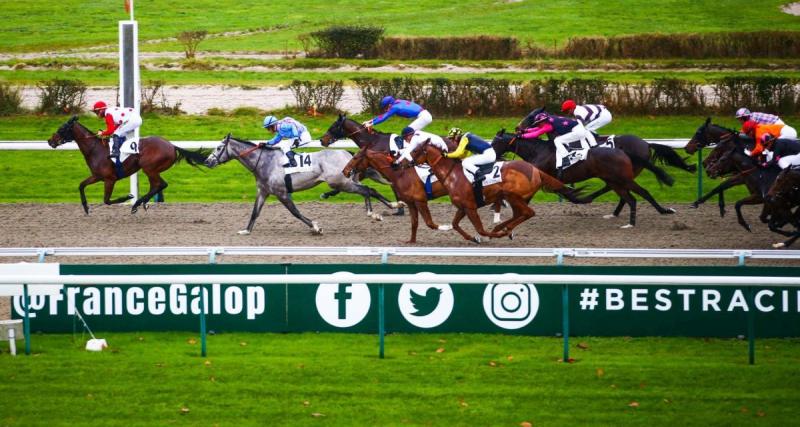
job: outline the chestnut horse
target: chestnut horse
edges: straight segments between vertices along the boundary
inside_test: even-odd
[[[513,239],[513,228],[535,215],[534,210],[527,205],[534,195],[542,186],[563,196],[574,203],[588,203],[587,199],[578,198],[579,191],[566,187],[563,183],[524,161],[506,161],[500,171],[502,178],[502,183],[485,186],[482,191],[484,200],[487,204],[505,200],[511,207],[513,214],[511,218],[499,224],[490,232],[485,231],[477,212],[478,207],[473,190],[473,186],[465,176],[460,162],[446,157],[440,148],[426,141],[412,151],[411,156],[415,164],[427,163],[438,179],[446,189],[453,205],[458,208],[452,223],[453,228],[461,234],[464,239],[480,243],[480,236],[470,236],[458,225],[466,214],[476,231],[481,235],[491,237],[502,237],[507,235]]]
[[[132,199],[132,195],[111,199],[115,183],[119,180],[135,173],[140,169],[147,175],[150,185],[149,193],[134,202],[130,213],[136,213],[140,205],[147,207],[146,203],[156,194],[164,190],[169,184],[159,175],[183,158],[190,164],[196,167],[203,164],[207,156],[202,150],[190,151],[175,146],[165,139],[157,136],[139,138],[139,153],[131,155],[121,164],[122,176],[117,175],[114,163],[109,158],[109,145],[80,123],[77,116],[73,116],[56,131],[48,140],[48,144],[54,148],[67,142],[75,141],[83,155],[92,175],[80,182],[79,189],[82,206],[87,215],[89,210],[85,194],[85,187],[100,181],[104,181],[104,203],[107,205],[120,203]]]
[[[395,190],[399,200],[403,202],[408,206],[411,217],[411,238],[405,243],[416,243],[416,235],[418,227],[418,213],[421,213],[423,220],[428,227],[435,230],[448,230],[452,227],[438,225],[433,220],[427,204],[428,198],[421,180],[413,167],[399,167],[393,164],[394,159],[386,152],[376,151],[365,147],[360,150],[350,161],[341,172],[347,177],[358,171],[364,171],[370,166],[388,179]],[[440,181],[434,181],[431,187],[432,198],[437,198],[449,194]]]

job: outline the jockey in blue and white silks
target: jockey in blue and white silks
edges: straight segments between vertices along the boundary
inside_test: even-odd
[[[402,130],[401,135],[405,143],[395,163],[400,163],[402,159],[406,159],[408,161],[412,161],[411,152],[418,146],[426,141],[430,140],[431,144],[436,146],[446,153],[448,148],[442,137],[434,134],[423,131],[418,131],[408,126]]]
[[[391,96],[385,96],[381,101],[380,107],[383,113],[362,124],[369,128],[385,121],[394,115],[401,117],[414,119],[408,126],[417,131],[421,130],[432,122],[432,116],[427,110],[418,104],[407,100],[396,99]]]
[[[462,159],[462,166],[465,171],[471,173],[474,179],[480,165],[491,164],[496,161],[496,155],[495,151],[489,143],[476,135],[469,132],[465,133],[459,128],[453,128],[448,132],[448,137],[454,141],[458,141],[458,146],[454,151],[445,155],[448,158]]]
[[[294,152],[291,150],[294,146],[307,143],[311,141],[311,136],[306,127],[298,121],[290,117],[286,117],[280,120],[273,116],[269,115],[264,118],[263,127],[271,132],[276,133],[274,137],[266,142],[267,145],[272,146],[277,145],[284,154],[287,163],[282,166],[296,166],[294,159]]]

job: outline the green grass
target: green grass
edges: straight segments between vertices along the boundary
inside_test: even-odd
[[[296,36],[336,24],[366,24],[384,26],[388,36],[434,36],[499,35],[519,37],[524,42],[534,42],[547,46],[557,45],[574,36],[631,34],[658,31],[665,33],[745,30],[800,30],[800,20],[779,10],[785,0],[728,0],[723,3],[711,1],[674,0],[659,2],[632,0],[617,1],[581,0],[566,2],[508,2],[492,0],[468,0],[457,2],[428,0],[411,4],[384,1],[348,0],[335,3],[303,0],[265,2],[252,0],[195,0],[191,1],[137,0],[135,6],[142,41],[170,37],[181,31],[205,29],[212,33],[258,29],[272,30],[243,36],[213,38],[202,42],[200,49],[223,51],[238,50],[269,51],[298,50],[301,46]],[[52,50],[117,43],[117,21],[127,19],[121,4],[67,0],[56,2],[24,2],[0,0],[4,19],[0,23],[0,52]],[[141,50],[182,50],[176,41],[156,44],[143,44]]]
[[[35,202],[79,202],[77,185],[90,174],[79,151],[0,151],[0,173],[3,177],[3,184],[0,188],[0,203]],[[252,202],[256,195],[251,175],[238,163],[231,162],[213,170],[196,169],[181,163],[162,174],[170,185],[166,195],[171,202]],[[221,140],[229,131],[239,137],[252,140],[264,140],[268,135],[260,126],[262,115],[232,117],[212,116],[146,116],[143,128],[143,134],[160,135],[172,140]],[[627,117],[621,116],[607,127],[608,133],[632,133],[648,138],[689,138],[703,121],[703,117],[676,116],[672,117]],[[37,116],[0,117],[0,140],[47,140],[67,118],[65,117]],[[662,202],[690,202],[696,200],[697,176],[672,168],[666,169],[677,180],[673,187],[659,187],[651,173],[645,172],[636,180]],[[457,126],[490,138],[502,127],[513,129],[519,118],[461,118],[437,118],[429,130],[444,135],[450,127]],[[295,116],[309,126],[312,136],[319,138],[335,120],[334,116],[313,117]],[[294,194],[296,201],[319,200],[320,193],[329,190],[328,185],[322,184],[316,188]],[[87,196],[90,203],[99,203],[102,199],[102,184],[87,186]],[[393,120],[378,127],[384,131],[398,132],[406,123],[402,120]],[[340,202],[357,202],[363,200],[359,196],[342,194],[331,201]],[[128,180],[124,180],[116,185],[116,196],[122,196],[129,192]],[[92,116],[85,116],[80,120],[89,128],[100,127],[100,122]],[[538,193],[535,201],[552,201],[557,199],[550,193]],[[740,187],[730,191],[729,199],[743,197],[746,191]],[[367,181],[384,195],[392,195],[388,187]],[[720,182],[704,178],[704,186],[707,191]],[[730,118],[722,118],[714,121],[733,127],[736,123]],[[589,189],[598,189],[601,185],[599,181],[589,180]],[[617,201],[616,196],[608,194],[597,201]],[[140,178],[140,189],[145,190],[146,181]],[[353,118],[363,121],[367,116],[360,115]]]
[[[202,359],[196,334],[178,333],[102,333],[112,347],[100,354],[82,351],[84,340],[67,335],[33,335],[33,357],[0,355],[0,425],[56,425],[496,425],[517,426],[526,421],[535,425],[795,425],[800,399],[800,341],[793,339],[764,339],[756,342],[756,366],[747,365],[747,341],[720,339],[670,338],[572,338],[574,364],[560,364],[562,340],[553,338],[472,334],[403,334],[386,336],[386,359],[377,358],[377,336],[357,334],[222,334],[209,337],[209,357]],[[588,349],[573,346],[582,342]]]
[[[601,79],[614,82],[649,82],[657,78],[679,78],[702,83],[725,77],[762,77],[766,75],[774,77],[800,78],[800,71],[668,71],[660,70],[654,71],[606,72],[602,70],[580,71],[535,71],[515,72],[511,71],[474,73],[426,72],[377,72],[368,70],[360,71],[350,71],[278,70],[274,71],[220,70],[177,70],[141,70],[141,77],[143,84],[150,80],[161,80],[167,85],[219,85],[255,87],[287,84],[294,80],[318,81],[323,80],[344,80],[351,85],[353,79],[366,77],[384,79],[413,77],[418,79],[429,78],[467,79],[478,78],[503,79],[513,81],[521,81],[550,78],[572,78]],[[78,79],[91,86],[113,86],[119,83],[118,69],[63,70],[57,69],[37,70],[21,69],[19,70],[0,70],[0,82],[4,81],[17,85],[34,85],[42,81],[54,79]]]

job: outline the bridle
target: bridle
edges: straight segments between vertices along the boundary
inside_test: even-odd
[[[220,152],[224,151],[228,155],[227,159],[223,161],[217,154],[216,150],[211,154],[217,161],[220,164],[226,163],[231,157],[229,152],[230,141],[234,139],[230,133],[224,139],[222,144],[223,148]],[[255,145],[237,154],[237,158],[243,158],[259,148],[262,148],[260,144]],[[244,167],[252,173],[256,170],[261,159],[263,151],[261,151],[255,165],[251,170],[246,163],[242,163]]]

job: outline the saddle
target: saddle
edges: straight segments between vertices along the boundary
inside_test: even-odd
[[[482,192],[483,188],[483,183],[486,177],[493,169],[495,162],[484,164],[479,166],[478,170],[474,173],[473,191],[476,203],[478,207],[482,207],[486,205]]]

